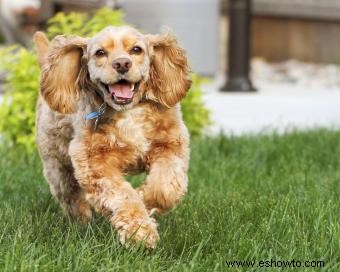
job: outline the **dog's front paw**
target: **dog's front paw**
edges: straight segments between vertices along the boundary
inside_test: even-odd
[[[118,230],[119,239],[122,244],[128,246],[140,242],[145,244],[148,249],[154,249],[159,239],[159,235],[157,230],[157,226],[156,222],[154,218],[149,217],[147,218],[141,218],[131,219],[131,221],[127,223],[125,222],[117,222],[115,225]]]

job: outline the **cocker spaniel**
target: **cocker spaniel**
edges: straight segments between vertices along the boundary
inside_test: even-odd
[[[57,36],[50,43],[42,32],[37,32],[34,37],[38,52],[41,71],[41,87],[37,108],[36,136],[39,152],[43,162],[44,175],[49,183],[51,191],[67,214],[84,222],[90,220],[92,208],[109,220],[117,231],[121,244],[142,241],[149,248],[154,248],[159,238],[155,219],[151,215],[155,212],[164,213],[177,205],[187,190],[187,176],[189,156],[189,135],[182,119],[179,102],[186,94],[191,84],[186,55],[172,34],[144,35],[129,26],[115,27],[109,26],[91,38]],[[126,175],[146,170],[147,175],[144,183],[135,190],[126,179]]]

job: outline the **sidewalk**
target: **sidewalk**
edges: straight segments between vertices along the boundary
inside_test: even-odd
[[[283,133],[292,129],[303,130],[315,128],[340,128],[340,89],[309,89],[303,88],[289,84],[276,83],[270,84],[258,82],[256,85],[258,92],[252,93],[223,93],[219,91],[219,87],[223,81],[219,80],[203,86],[204,92],[204,100],[206,105],[211,111],[211,115],[213,124],[208,131],[209,134],[216,134],[223,130],[227,134],[239,135],[246,134],[253,134],[262,132],[267,133],[275,131],[279,133]]]

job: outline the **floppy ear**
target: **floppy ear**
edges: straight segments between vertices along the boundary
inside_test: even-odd
[[[53,39],[49,45],[46,45],[47,38],[41,33],[37,33],[35,36],[35,41],[37,46],[39,58],[39,62],[41,66],[41,76],[40,83],[41,93],[45,100],[53,110],[66,114],[75,112],[76,103],[79,97],[81,91],[81,87],[78,79],[83,78],[82,74],[86,73],[86,65],[82,65],[82,58],[86,49],[86,45],[87,39],[75,36],[72,37],[58,36]]]
[[[154,35],[147,35],[150,50],[151,60],[150,75],[149,79],[146,83],[147,92],[146,97],[152,100],[155,100],[167,107],[172,107],[177,103],[185,96],[191,85],[191,81],[189,73],[189,69],[185,52],[182,48],[180,48],[173,34],[165,33],[166,34]]]
[[[46,63],[47,59],[47,54],[49,43],[48,39],[47,38],[43,32],[38,31],[38,32],[35,33],[33,38],[37,48],[39,63],[40,67],[41,67]]]

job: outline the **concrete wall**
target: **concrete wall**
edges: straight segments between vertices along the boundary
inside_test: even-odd
[[[193,72],[205,75],[215,75],[218,69],[218,52],[219,48],[218,44],[219,30],[219,0],[126,0],[120,2],[122,8],[126,14],[126,18],[127,22],[131,23],[148,33],[158,33],[164,25],[172,29],[176,35],[180,43],[187,51]]]

